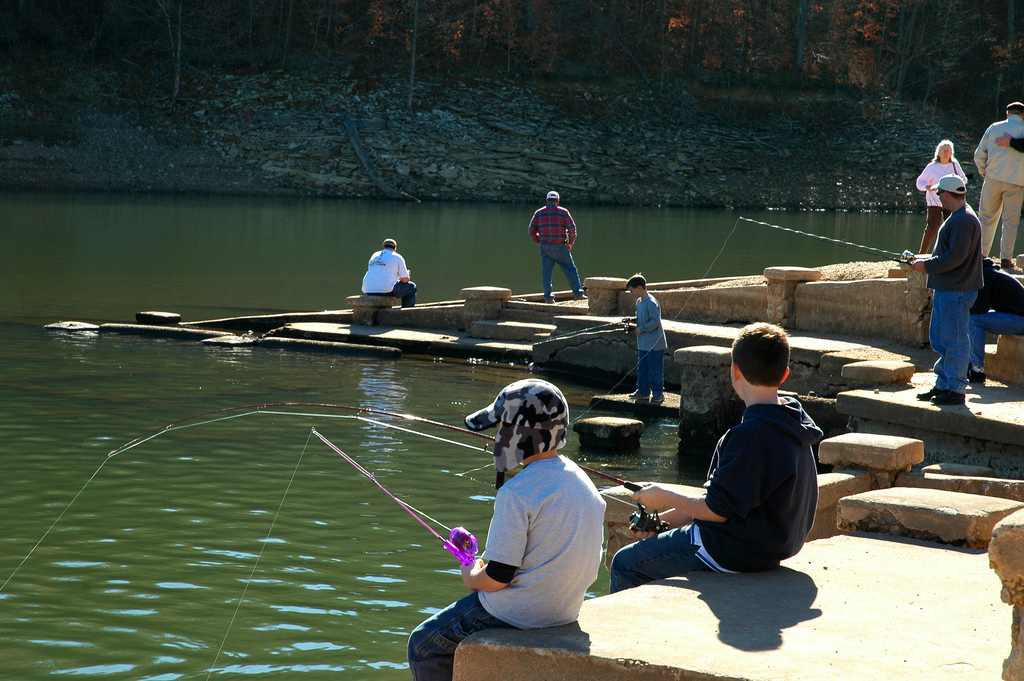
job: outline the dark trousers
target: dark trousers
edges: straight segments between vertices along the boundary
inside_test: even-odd
[[[927,206],[926,225],[918,254],[927,254],[931,253],[934,246],[939,228],[944,220],[951,214],[940,207],[934,206]]]
[[[514,627],[488,613],[480,603],[478,593],[474,592],[450,605],[419,625],[412,633],[408,642],[408,660],[414,681],[452,681],[455,650],[459,643],[473,633],[486,629]]]
[[[417,287],[415,283],[410,281],[406,283],[400,282],[396,283],[391,292],[381,293],[367,293],[364,295],[377,296],[391,296],[401,298],[401,308],[414,307],[416,303],[416,297]]]

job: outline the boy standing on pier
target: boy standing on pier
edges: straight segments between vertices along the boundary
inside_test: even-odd
[[[627,287],[632,294],[636,296],[636,316],[628,322],[635,324],[637,352],[636,377],[636,390],[628,396],[634,400],[646,400],[649,396],[651,404],[660,404],[664,401],[663,374],[663,357],[668,345],[662,323],[660,307],[656,299],[648,293],[645,277],[639,273],[632,276],[627,283]]]
[[[557,453],[566,443],[568,427],[568,404],[558,388],[544,380],[526,379],[507,385],[490,405],[466,418],[468,428],[479,431],[498,425],[494,448],[495,466],[500,473],[522,464],[522,470],[498,490],[486,543],[485,559],[461,568],[463,584],[472,592],[420,624],[411,634],[408,645],[408,658],[414,681],[451,681],[457,644],[476,631],[492,628],[535,629],[571,623],[577,619],[587,589],[597,577],[602,555],[605,502],[590,479],[575,463]]]
[[[652,483],[633,494],[636,501],[661,513],[661,518],[673,528],[661,533],[633,533],[642,540],[621,549],[611,563],[611,592],[615,592],[653,581],[697,571],[754,572],[774,569],[783,560],[799,552],[813,524],[817,501],[817,470],[812,446],[824,435],[795,398],[778,396],[779,386],[789,377],[789,342],[785,331],[776,325],[761,323],[747,325],[733,342],[731,373],[733,389],[746,405],[741,422],[723,435],[716,446],[705,491],[698,495],[687,495]]]

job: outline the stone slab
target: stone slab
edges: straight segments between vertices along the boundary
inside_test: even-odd
[[[673,359],[676,364],[710,367],[726,367],[731,365],[731,349],[727,347],[703,345],[677,349],[673,354]]]
[[[1024,480],[1018,480],[988,476],[949,475],[921,470],[902,473],[896,477],[896,486],[934,489],[1007,499],[1024,502]]]
[[[181,315],[177,313],[158,311],[140,311],[135,314],[136,324],[143,324],[165,326],[169,326],[178,325],[181,321]]]
[[[258,343],[260,347],[311,351],[353,356],[374,357],[388,359],[399,359],[403,353],[399,348],[340,342],[280,337],[267,337],[262,339]]]
[[[389,296],[352,295],[345,298],[352,308],[376,308],[374,309],[388,308],[400,304],[400,298]]]
[[[164,326],[132,324],[106,323],[99,326],[102,333],[115,333],[131,335],[140,335],[191,340],[201,340],[207,338],[219,337],[224,335],[223,331],[198,329],[175,326]]]
[[[935,376],[916,374],[912,388],[881,388],[877,390],[853,390],[840,393],[837,397],[837,411],[846,416],[897,424],[909,434],[927,430],[1024,447],[1024,391],[986,386],[972,386],[966,406],[942,407],[916,400],[916,392],[932,385]]]
[[[644,423],[640,420],[608,416],[597,416],[580,419],[573,424],[573,431],[579,435],[581,446],[617,450],[634,450],[639,447],[641,434],[644,430]]]
[[[821,370],[835,376],[841,376],[843,367],[856,362],[880,360],[898,362],[910,362],[910,356],[872,347],[861,347],[863,348],[828,353],[821,356],[819,366]]]
[[[586,289],[598,289],[618,291],[622,291],[626,289],[627,279],[615,277],[589,277],[585,279],[584,284]]]
[[[985,548],[991,537],[992,529],[999,520],[1024,507],[1024,503],[1009,500],[941,490],[920,488],[895,487],[870,491],[842,498],[838,503],[840,530],[878,532],[977,548]]]
[[[649,417],[676,418],[679,412],[680,398],[678,394],[666,392],[664,396],[664,401],[661,405],[640,401],[634,401],[629,398],[627,393],[598,395],[593,396],[590,403],[590,408],[616,412],[633,414],[639,417]]]
[[[317,322],[340,324],[352,323],[353,312],[350,308],[344,310],[328,310],[316,312],[299,312],[279,313],[221,318],[182,323],[183,327],[218,329],[235,332],[250,332],[263,333],[290,323]]]
[[[923,466],[919,471],[923,473],[929,473],[940,474],[950,476],[964,476],[995,477],[996,473],[993,469],[987,466],[942,462]]]
[[[881,384],[908,383],[916,372],[915,364],[907,362],[888,360],[866,360],[846,364],[841,370],[841,377],[854,382],[872,385]]]
[[[530,341],[548,336],[556,330],[555,325],[549,324],[528,323],[511,321],[479,320],[472,323],[469,330],[470,335],[474,337],[495,340]]]
[[[394,347],[410,353],[442,356],[475,357],[515,362],[526,362],[532,357],[532,344],[491,341],[472,338],[456,333],[440,331],[402,329],[379,326],[344,325],[310,322],[287,325],[271,333],[276,337],[303,338],[328,341]]]
[[[73,333],[80,332],[95,332],[99,330],[100,326],[95,324],[77,321],[61,321],[45,325],[44,328],[49,330]]]
[[[888,541],[862,536],[839,536],[810,543],[779,570],[761,574],[729,575],[697,572],[686,579],[672,579],[584,602],[578,624],[534,631],[490,630],[473,635],[457,648],[454,681],[583,681],[815,681],[834,678],[844,681],[961,681],[999,678],[1002,662],[1009,650],[1010,608],[999,601],[1000,584],[983,553],[962,549],[943,549],[934,544],[911,541]]]
[[[862,433],[848,433],[824,440],[819,444],[818,457],[821,463],[836,466],[851,466],[873,470],[897,472],[910,469],[912,465],[920,463],[924,460],[924,446],[922,441],[911,438],[877,435]]]
[[[870,491],[873,479],[869,473],[853,469],[851,470],[840,470],[829,473],[818,474],[818,507],[823,508],[836,506],[841,498],[864,492]]]
[[[487,286],[476,286],[461,289],[460,295],[468,301],[473,300],[485,300],[506,301],[511,299],[512,295],[511,289],[501,287]]]
[[[818,281],[823,278],[823,274],[820,270],[809,268],[790,266],[777,266],[764,269],[764,278],[769,281],[803,282]]]
[[[258,337],[249,334],[243,335],[228,334],[204,339],[200,343],[209,346],[232,347],[255,345],[258,341]]]

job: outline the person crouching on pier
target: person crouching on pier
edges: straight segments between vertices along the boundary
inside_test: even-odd
[[[393,296],[399,298],[403,308],[415,306],[417,288],[415,283],[411,281],[411,275],[404,258],[397,251],[397,242],[390,237],[382,242],[382,249],[373,253],[368,262],[367,271],[363,278],[362,287],[363,294],[373,296]]]
[[[492,628],[534,629],[569,624],[577,619],[587,588],[596,580],[602,556],[605,503],[589,478],[575,463],[557,453],[566,443],[568,427],[568,404],[558,387],[539,379],[523,379],[503,388],[492,404],[466,418],[466,425],[477,432],[498,425],[494,450],[496,468],[500,473],[521,464],[522,470],[498,490],[486,543],[485,558],[462,568],[462,581],[471,593],[426,620],[413,631],[408,642],[408,658],[414,681],[447,681],[452,680],[455,650],[460,642],[474,632]]]
[[[984,284],[982,265],[982,228],[978,216],[966,200],[966,182],[957,175],[945,175],[934,187],[943,207],[951,214],[941,225],[932,255],[914,259],[909,265],[916,271],[928,274],[927,285],[933,291],[929,338],[932,348],[939,356],[933,367],[936,378],[933,388],[917,395],[918,399],[940,405],[963,405],[965,401],[971,346],[969,325],[971,308]]]
[[[812,526],[817,502],[817,471],[813,446],[824,435],[795,397],[779,397],[778,388],[789,376],[790,347],[787,332],[775,325],[757,322],[742,329],[732,346],[731,381],[734,390],[746,406],[741,422],[723,434],[714,452],[705,491],[698,495],[683,494],[656,483],[647,485],[633,494],[636,501],[658,512],[671,529],[660,533],[632,533],[641,540],[618,550],[611,564],[611,589],[613,593],[653,581],[697,571],[732,573],[770,570],[800,551]]]

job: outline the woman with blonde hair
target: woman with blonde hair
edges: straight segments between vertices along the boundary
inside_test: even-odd
[[[943,175],[956,174],[966,182],[966,175],[954,155],[954,146],[951,140],[943,139],[936,146],[933,159],[924,169],[916,181],[916,186],[918,190],[925,193],[927,210],[926,217],[926,226],[918,253],[923,254],[931,253],[940,226],[948,215],[943,209],[940,201],[935,191],[931,189]]]

